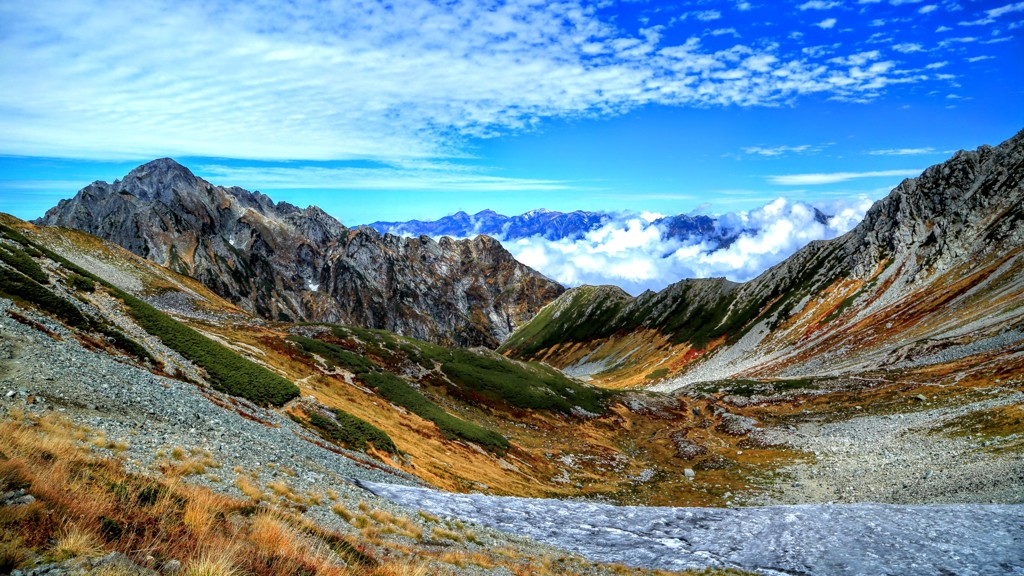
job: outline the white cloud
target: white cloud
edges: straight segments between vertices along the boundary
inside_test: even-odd
[[[717,20],[721,18],[721,12],[717,10],[707,10],[705,11],[698,11],[691,14],[698,19],[705,22]]]
[[[925,66],[926,69],[933,70],[942,68],[948,65],[948,61],[937,62],[931,63]]]
[[[872,203],[866,196],[854,199],[835,201],[823,207],[832,217],[825,223],[818,222],[813,206],[780,198],[754,210],[724,214],[718,217],[717,232],[735,239],[723,246],[714,238],[668,238],[664,230],[642,217],[628,214],[615,215],[606,225],[577,240],[549,241],[537,236],[505,243],[506,248],[519,260],[568,286],[614,284],[635,295],[647,289],[658,290],[680,279],[725,276],[736,281],[745,281],[753,278],[771,266],[780,262],[810,241],[833,238],[846,232],[858,223]]]
[[[932,147],[926,147],[924,148],[911,148],[889,149],[874,150],[867,153],[870,155],[885,155],[887,156],[892,155],[896,156],[913,155],[934,154],[938,152]]]
[[[414,158],[449,158],[462,156],[466,139],[533,129],[546,118],[617,115],[651,103],[673,106],[776,106],[809,94],[863,101],[876,100],[887,85],[919,81],[913,70],[832,65],[796,48],[765,42],[709,50],[696,38],[669,45],[656,25],[633,33],[604,20],[594,5],[577,0],[554,3],[514,0],[497,4],[403,0],[386,5],[370,2],[179,0],[141,0],[127,4],[113,0],[38,0],[4,4],[0,48],[4,81],[0,85],[0,154],[122,159],[160,155],[266,159],[340,160],[367,159],[390,162]],[[722,18],[718,10],[706,10],[693,15],[706,21]]]
[[[768,176],[769,183],[780,185],[814,185],[833,184],[856,179],[871,178],[901,178],[917,176],[922,172],[919,168],[910,170],[892,170],[856,172],[817,173]]]
[[[940,47],[946,47],[950,46],[954,44],[959,44],[972,43],[977,41],[977,37],[959,37],[955,38],[950,38],[939,43]]]
[[[841,2],[818,0],[809,0],[798,7],[801,11],[808,10],[825,10],[841,6]]]
[[[922,7],[917,11],[921,14],[927,14],[937,10],[938,6],[936,5],[927,5]]]
[[[988,55],[980,55],[982,56],[978,56],[967,58],[967,61],[971,63],[975,63],[981,61],[992,59],[995,57]]]
[[[902,53],[911,53],[924,51],[922,45],[917,43],[900,43],[891,47],[895,50]]]
[[[824,29],[830,29],[834,27],[837,22],[837,18],[827,18],[815,24],[818,27]]]
[[[217,182],[228,182],[245,188],[262,191],[311,189],[332,190],[391,190],[464,192],[537,191],[557,191],[575,187],[572,183],[554,180],[496,177],[468,169],[463,165],[411,161],[376,168],[360,167],[325,168],[311,167],[238,167],[215,164],[195,166],[195,172],[205,178]]]
[[[749,155],[757,155],[771,157],[783,156],[792,153],[798,154],[806,152],[818,152],[822,150],[822,146],[802,145],[795,146],[781,145],[772,147],[752,146],[742,148],[743,152]]]
[[[1016,2],[1018,3],[1008,4],[998,8],[990,9],[986,11],[987,16],[994,18],[1000,17],[1008,13],[1024,11],[1024,2]]]

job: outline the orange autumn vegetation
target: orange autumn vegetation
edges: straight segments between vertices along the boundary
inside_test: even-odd
[[[292,510],[263,502],[258,487],[247,486],[254,497],[244,501],[186,483],[169,468],[158,478],[128,473],[117,458],[101,457],[92,452],[97,434],[56,414],[30,415],[14,410],[0,422],[0,493],[23,488],[37,499],[32,504],[0,507],[0,572],[5,573],[34,559],[47,562],[121,552],[139,564],[156,567],[173,558],[182,562],[185,576],[355,575],[366,576],[457,574],[460,566],[504,566],[517,576],[572,573],[566,563],[588,571],[586,561],[569,557],[530,556],[507,547],[491,550],[479,546],[469,549],[447,547],[441,552],[417,546],[423,535],[415,524],[361,502],[358,508],[367,526],[354,536],[321,527]],[[615,566],[604,566],[614,574],[651,575],[666,573]],[[470,543],[476,539],[465,529],[452,536]],[[406,540],[386,540],[392,534],[404,536]]]

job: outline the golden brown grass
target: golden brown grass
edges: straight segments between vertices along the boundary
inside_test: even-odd
[[[346,522],[351,523],[354,517],[353,513],[347,509],[344,505],[340,503],[335,503],[331,508],[333,512]]]
[[[236,564],[234,557],[234,551],[230,549],[227,549],[215,552],[208,552],[197,558],[188,564],[184,571],[184,576],[243,576],[244,572]]]
[[[76,426],[56,416],[31,417],[23,415],[20,420],[0,420],[0,492],[23,487],[38,499],[32,505],[0,508],[0,574],[20,566],[32,552],[56,559],[96,555],[117,550],[139,561],[148,554],[162,560],[178,558],[186,565],[184,573],[199,576],[230,576],[236,574],[263,576],[299,573],[322,576],[338,576],[361,573],[378,562],[359,549],[359,543],[339,534],[313,526],[303,519],[285,511],[273,516],[270,512],[253,513],[252,504],[182,483],[176,475],[165,479],[151,479],[126,473],[117,461],[92,455],[85,445],[76,444]],[[343,568],[347,561],[353,568]]]
[[[23,413],[0,421],[0,491],[25,488],[38,499],[32,505],[0,508],[0,574],[22,566],[33,553],[49,558],[70,558],[119,551],[140,564],[151,554],[158,565],[172,557],[184,562],[183,574],[195,576],[270,576],[279,574],[321,576],[458,574],[458,566],[504,567],[516,574],[573,574],[564,564],[511,548],[489,550],[479,547],[463,550],[453,547],[477,539],[460,524],[429,521],[429,514],[406,518],[361,502],[352,523],[364,525],[361,537],[352,537],[320,527],[285,507],[249,499],[233,499],[187,483],[178,475],[150,478],[127,473],[116,459],[99,457],[90,452],[92,434],[56,415],[34,416]],[[423,531],[421,519],[433,524],[432,538],[450,541],[446,547],[421,546]],[[123,569],[112,566],[103,576],[125,576]],[[622,574],[651,574],[624,568]],[[352,514],[340,502],[334,508]],[[183,453],[181,462],[196,456]],[[238,476],[244,486],[249,477]]]
[[[243,494],[255,502],[259,502],[266,499],[266,495],[254,480],[247,476],[240,475],[236,477],[235,484]]]
[[[398,562],[379,567],[368,573],[369,576],[445,576],[451,572],[439,572],[431,569],[430,565],[425,563],[405,562]]]
[[[51,550],[54,559],[58,561],[81,556],[89,557],[98,555],[102,548],[99,538],[93,531],[71,524],[60,530]]]

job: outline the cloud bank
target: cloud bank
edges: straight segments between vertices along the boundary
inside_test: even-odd
[[[861,221],[873,202],[866,198],[836,202],[825,208],[832,216],[822,223],[813,205],[780,198],[752,211],[727,213],[718,217],[718,235],[736,238],[723,246],[714,238],[693,237],[686,239],[669,238],[662,226],[654,224],[658,214],[617,214],[604,226],[586,234],[582,239],[549,241],[537,236],[503,243],[517,259],[567,286],[613,284],[635,295],[647,289],[657,291],[681,279],[724,276],[735,281],[747,281],[786,258],[811,241],[834,238],[848,231]]]

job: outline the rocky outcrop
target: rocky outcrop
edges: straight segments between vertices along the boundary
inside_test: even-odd
[[[265,195],[235,187],[213,186],[170,158],[145,163],[114,183],[95,182],[50,210],[36,224],[75,228],[108,239],[143,257],[200,280],[222,296],[268,319],[338,322],[383,329],[444,344],[497,346],[517,327],[565,289],[517,261],[495,240],[485,237],[456,241],[397,237],[366,228],[349,229],[314,205],[303,210],[286,202],[275,203]]]

